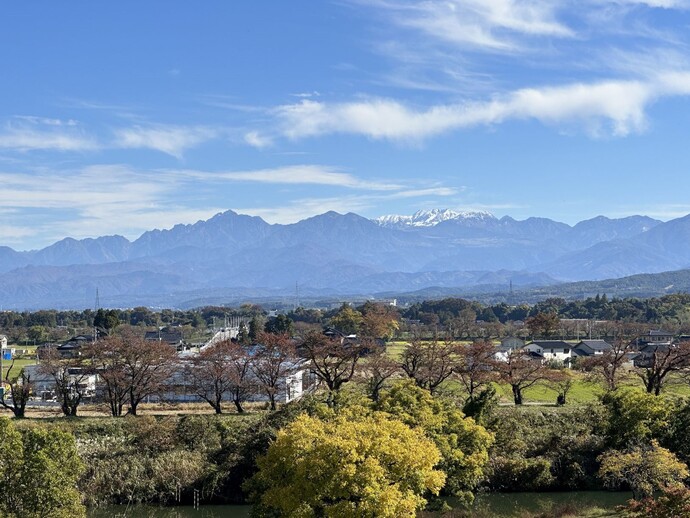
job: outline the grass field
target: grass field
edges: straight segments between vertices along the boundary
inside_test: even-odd
[[[584,374],[575,371],[571,371],[575,376],[575,380],[571,389],[567,395],[567,405],[581,405],[596,402],[604,393],[604,389],[601,383],[589,381]],[[538,383],[524,391],[524,403],[530,405],[555,405],[558,393],[546,383]],[[670,375],[669,379],[664,388],[663,393],[677,396],[690,397],[690,381],[679,375],[674,376]],[[510,386],[502,383],[495,383],[494,385],[500,398],[501,404],[513,404],[513,398]],[[396,360],[400,359],[407,343],[402,341],[387,343],[387,352],[389,357]],[[451,395],[463,396],[464,390],[460,383],[449,379],[444,386],[444,392]],[[642,382],[635,374],[631,373],[621,383],[621,385],[642,388]]]
[[[11,377],[13,377],[19,373],[22,368],[28,365],[32,365],[36,363],[36,358],[29,358],[27,359],[17,359],[10,361],[3,361],[3,365],[2,380],[5,380],[5,377],[9,369],[12,365],[14,361],[14,367],[12,368]]]

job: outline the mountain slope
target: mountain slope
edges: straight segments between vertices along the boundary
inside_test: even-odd
[[[0,304],[6,308],[69,307],[92,297],[98,287],[103,303],[126,305],[164,303],[171,306],[186,300],[204,300],[206,293],[231,293],[234,287],[245,293],[292,293],[297,282],[304,291],[342,295],[431,288],[464,290],[481,286],[486,290],[512,284],[543,286],[565,281],[594,280],[679,269],[690,266],[690,216],[664,223],[642,216],[618,219],[599,217],[572,226],[545,218],[514,219],[508,216],[498,219],[486,212],[432,210],[395,218],[366,219],[358,215],[329,212],[289,225],[269,224],[262,219],[228,211],[190,225],[177,225],[167,230],[150,230],[131,243],[121,235],[79,240],[67,238],[41,250],[19,252],[0,246]]]

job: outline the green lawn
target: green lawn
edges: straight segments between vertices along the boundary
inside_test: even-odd
[[[576,378],[571,389],[567,395],[567,404],[586,404],[597,401],[604,392],[603,384],[589,381],[580,372],[572,371]],[[524,391],[523,397],[526,404],[547,405],[555,405],[557,397],[557,391],[544,383],[538,383]],[[679,375],[669,377],[663,392],[665,394],[686,397],[690,397],[690,382]],[[407,342],[397,341],[387,343],[387,352],[390,358],[397,360],[401,357]],[[494,385],[500,397],[502,404],[512,404],[513,398],[510,386],[502,383],[495,383]],[[458,381],[450,380],[444,384],[443,391],[453,396],[463,397],[464,389]],[[621,385],[643,388],[641,380],[634,374],[630,374]]]
[[[15,377],[20,371],[24,367],[28,365],[32,365],[36,363],[36,358],[32,358],[28,359],[14,359],[14,367],[12,368],[11,377]],[[2,380],[4,380],[7,372],[11,365],[12,365],[12,361],[8,361],[4,360],[3,365]]]

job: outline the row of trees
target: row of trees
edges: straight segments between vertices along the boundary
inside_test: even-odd
[[[53,349],[49,349],[42,355],[38,370],[40,375],[51,379],[55,396],[65,416],[76,416],[80,406],[93,389],[88,380],[98,377],[99,395],[113,416],[121,416],[126,408],[127,414],[136,415],[140,404],[151,397],[160,397],[170,391],[185,390],[208,402],[220,414],[223,402],[229,394],[238,412],[244,412],[243,404],[251,396],[261,391],[267,396],[271,409],[276,410],[279,392],[286,389],[285,380],[299,368],[299,360],[293,340],[286,334],[261,333],[257,346],[247,346],[228,340],[206,348],[198,354],[181,359],[174,348],[163,342],[146,340],[136,335],[127,333],[110,336],[82,348],[79,356],[64,359]],[[16,376],[12,377],[13,366],[5,374],[9,392],[0,399],[0,405],[13,411],[15,417],[24,417],[27,402],[37,383],[23,370]]]
[[[347,383],[354,380],[361,382],[374,402],[389,379],[398,377],[409,378],[419,387],[434,394],[450,379],[456,380],[466,391],[466,410],[473,414],[482,411],[474,407],[492,394],[494,382],[501,382],[510,387],[515,405],[523,404],[525,390],[539,383],[547,383],[558,392],[558,403],[564,404],[574,381],[573,373],[562,365],[552,365],[530,357],[526,351],[515,350],[498,357],[496,348],[491,342],[479,341],[469,344],[446,340],[424,340],[417,338],[405,345],[398,358],[374,338],[343,339],[330,337],[319,331],[310,331],[299,341],[286,334],[260,333],[255,346],[227,340],[205,348],[198,354],[180,359],[173,348],[164,343],[145,340],[132,334],[115,334],[84,348],[77,358],[63,359],[52,349],[42,357],[39,372],[53,380],[54,392],[65,416],[75,416],[90,389],[88,381],[94,374],[98,375],[100,386],[99,394],[113,416],[121,416],[126,406],[128,413],[135,415],[141,402],[167,392],[183,390],[204,400],[218,413],[222,412],[224,402],[231,401],[237,412],[243,412],[245,402],[259,392],[265,395],[272,409],[276,409],[279,393],[291,390],[287,380],[298,371],[305,371],[327,390],[329,405],[335,405],[337,392]],[[635,369],[628,368],[633,349],[629,342],[618,339],[611,349],[598,356],[577,359],[573,367],[601,381],[609,392],[615,390],[631,372],[640,378],[647,392],[658,395],[673,374],[690,372],[690,343],[686,342],[671,346],[660,346],[637,357]],[[0,399],[0,405],[12,410],[17,417],[23,416],[34,382],[24,370],[13,377],[11,367],[6,374],[8,394]]]

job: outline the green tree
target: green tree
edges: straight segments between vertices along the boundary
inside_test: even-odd
[[[79,459],[74,437],[66,432],[41,428],[30,428],[20,435],[9,420],[0,417],[0,491],[4,497],[0,501],[0,510],[2,515],[12,518],[69,518],[86,516],[85,508],[82,503],[82,496],[76,486],[84,467]]]
[[[408,381],[404,381],[395,384],[391,389],[382,393],[376,409],[387,413],[411,427],[419,427],[434,442],[443,456],[438,468],[445,472],[447,476],[444,493],[456,496],[468,502],[473,500],[473,491],[484,476],[484,471],[489,459],[488,451],[494,441],[494,436],[471,418],[466,418],[461,411],[449,403],[434,397],[427,391]]]
[[[248,336],[250,342],[254,342],[258,339],[259,335],[263,332],[265,323],[265,318],[261,315],[256,315],[252,317],[249,323]]]
[[[100,334],[109,335],[120,323],[118,316],[118,312],[115,310],[105,310],[101,308],[96,313],[94,317],[94,326]]]
[[[280,334],[285,334],[292,335],[293,329],[293,321],[284,314],[280,314],[275,317],[270,318],[265,324],[264,329],[265,333]]]
[[[354,420],[341,416],[328,421],[303,415],[280,431],[265,455],[257,458],[258,472],[247,485],[252,491],[253,499],[261,510],[273,511],[282,516],[324,516],[339,517],[366,516],[389,517],[414,517],[427,501],[422,497],[426,493],[437,494],[443,485],[445,475],[433,468],[440,458],[439,449],[419,430],[414,430],[399,421],[389,419],[381,413]]]
[[[35,344],[39,344],[45,342],[48,336],[47,331],[45,327],[41,325],[35,325],[30,327],[27,331],[27,339]]]
[[[670,451],[660,446],[654,439],[649,446],[635,447],[627,451],[612,450],[605,453],[599,458],[601,464],[599,476],[607,487],[617,488],[623,485],[629,486],[635,499],[652,497],[654,491],[673,486],[681,486],[683,480],[687,478],[690,474],[686,465],[682,462]]]
[[[334,327],[341,332],[347,334],[356,334],[358,333],[363,322],[363,317],[361,313],[351,307],[347,304],[343,304],[337,314],[330,319],[330,325]]]
[[[660,438],[668,430],[673,409],[672,402],[662,397],[658,397],[641,391],[637,389],[627,388],[608,393],[603,396],[602,401],[608,413],[607,436],[608,444],[615,448],[623,448],[649,441],[654,438]]]

